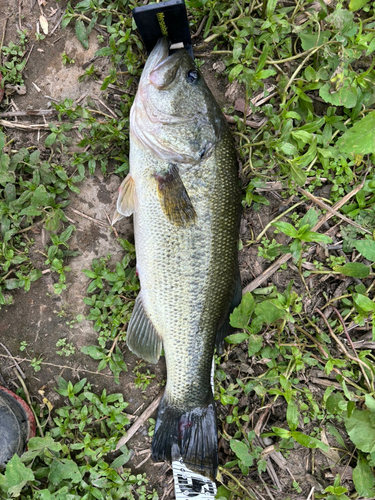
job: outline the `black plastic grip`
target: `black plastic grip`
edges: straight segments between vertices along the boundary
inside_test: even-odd
[[[192,44],[186,8],[184,0],[169,0],[163,2],[134,8],[132,12],[135,21],[148,53],[150,53],[160,37],[167,36],[172,45],[178,43],[183,43],[184,47],[190,54],[193,58]]]

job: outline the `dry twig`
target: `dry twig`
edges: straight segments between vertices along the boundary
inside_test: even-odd
[[[60,365],[52,363],[41,361],[41,365],[44,365],[56,367],[62,369],[67,369],[78,372],[83,372],[98,375],[109,378],[113,378],[113,375],[107,375],[103,373],[96,371],[92,371],[81,368],[77,368],[65,365]],[[25,362],[31,363],[32,361],[31,359],[25,358],[15,357],[11,355],[6,355],[0,354],[0,357],[10,359],[14,360],[13,361],[17,360],[19,362],[27,361]]]
[[[332,214],[332,216],[336,216],[340,218],[344,221],[365,232],[369,234],[373,234],[372,233],[358,224],[347,217],[341,214],[336,210],[325,203],[321,200],[316,197],[312,194],[299,187],[298,190],[299,192],[311,200],[322,209],[326,210]]]
[[[87,219],[100,225],[104,227],[108,227],[106,223],[102,221],[91,217],[71,207],[69,207],[70,210],[78,215],[79,215]]]
[[[54,109],[49,109],[45,110],[42,109],[38,110],[26,110],[22,111],[2,112],[0,113],[0,117],[14,117],[33,116],[49,116],[57,114],[57,111]]]
[[[292,257],[291,253],[283,255],[276,261],[267,269],[244,288],[242,292],[243,294],[249,291],[251,292],[259,286],[265,281],[269,279],[279,268],[283,264],[287,262]],[[332,208],[333,211],[337,211],[353,197],[363,187],[366,177],[367,173],[366,173],[363,180],[360,185],[356,186],[353,190],[336,203]],[[329,211],[327,211],[319,220],[316,225],[311,230],[316,232],[316,231],[335,214]]]
[[[7,353],[12,360],[13,360],[16,367],[23,379],[27,378],[26,377],[26,376],[20,367],[16,360],[17,359],[13,357],[11,353],[4,344],[0,343],[0,344]]]
[[[264,118],[262,120],[258,122],[253,120],[246,120],[245,123],[248,126],[252,128],[258,128],[262,126],[267,120],[268,119]],[[225,114],[224,115],[228,123],[234,124],[237,122],[236,121],[233,116],[232,116]],[[238,119],[242,124],[244,120],[243,119],[238,117]]]
[[[164,391],[160,393],[148,407],[138,418],[130,428],[125,436],[120,439],[116,447],[116,451],[122,446],[128,442],[138,430],[152,414],[156,409],[158,407],[162,397],[164,393]]]

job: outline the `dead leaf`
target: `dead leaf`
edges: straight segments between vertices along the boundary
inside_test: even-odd
[[[216,73],[220,74],[224,72],[226,67],[225,66],[224,62],[222,60],[218,60],[213,64],[213,68],[216,72]]]
[[[45,397],[43,399],[43,403],[48,407],[49,411],[52,411],[53,407],[52,403]]]
[[[245,99],[241,98],[239,98],[235,100],[234,108],[237,112],[238,111],[242,113],[244,113],[245,107]]]
[[[232,99],[238,92],[240,89],[239,83],[236,80],[230,84],[227,89],[225,93],[225,97],[228,99]]]
[[[320,450],[329,460],[330,465],[331,467],[336,465],[336,464],[340,462],[340,456],[338,452],[336,450],[332,449],[330,444],[329,444],[324,428],[321,432],[321,441],[330,447],[331,448],[327,451]]]
[[[46,34],[47,36],[48,32],[48,22],[44,15],[41,14],[39,18],[40,25],[45,35]]]

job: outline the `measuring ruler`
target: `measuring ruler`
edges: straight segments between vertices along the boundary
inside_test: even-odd
[[[214,499],[217,492],[217,488],[215,482],[211,481],[210,479],[188,469],[184,464],[182,458],[172,461],[172,466],[174,482],[175,496],[176,500],[185,500],[188,498],[193,498],[196,500],[210,500]],[[212,362],[211,379],[211,386],[213,391],[214,385],[214,358]]]
[[[207,478],[188,469],[184,464],[182,458],[178,461],[173,461],[172,464],[174,483],[175,495],[176,500],[183,500],[194,497],[197,500],[210,500],[214,499],[217,492],[216,484]]]

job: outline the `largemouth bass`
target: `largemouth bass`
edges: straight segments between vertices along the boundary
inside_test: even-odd
[[[157,363],[163,346],[167,365],[167,382],[164,396],[159,407],[152,447],[153,460],[172,460],[182,458],[189,468],[213,479],[216,475],[218,465],[216,415],[214,400],[210,384],[210,375],[215,343],[220,344],[229,332],[229,313],[240,302],[241,296],[237,258],[240,195],[236,155],[230,131],[219,107],[190,55],[183,48],[170,56],[167,39],[160,39],[147,60],[130,114],[130,172],[121,185],[114,221],[134,213],[134,225],[137,266],[141,287],[127,331],[127,345],[135,354],[151,363]]]

